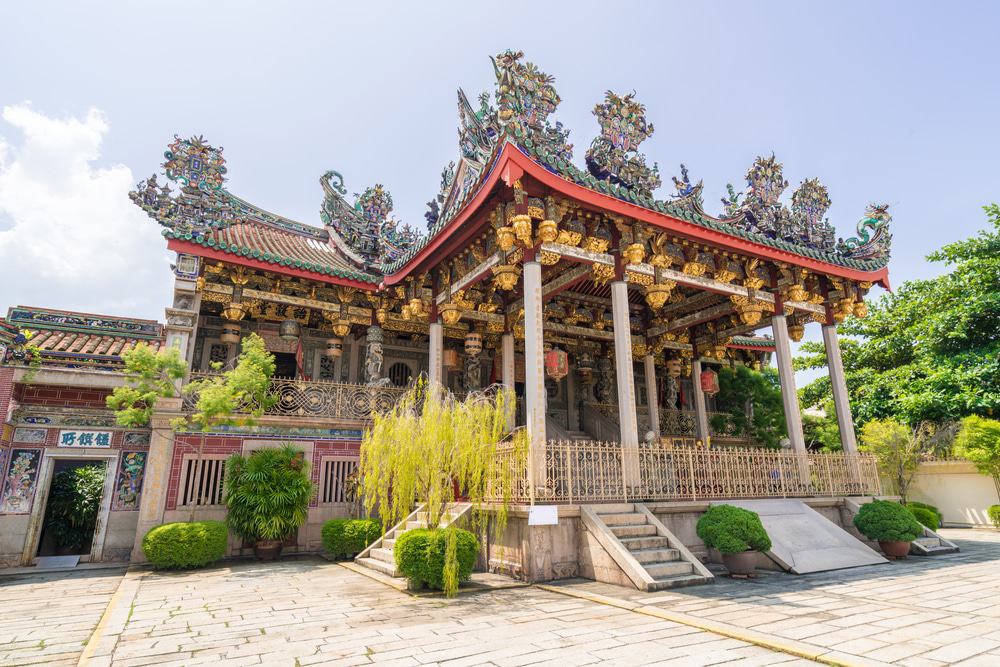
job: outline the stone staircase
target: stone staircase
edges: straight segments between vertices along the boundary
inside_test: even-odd
[[[955,553],[961,551],[957,545],[941,536],[927,527],[923,527],[923,536],[918,538],[910,544],[910,555],[929,556],[934,556]]]
[[[394,548],[396,540],[404,533],[409,530],[427,527],[427,515],[421,506],[405,519],[391,529],[355,558],[356,563],[367,568],[395,578],[401,578],[402,574],[397,570],[394,555]],[[442,517],[439,526],[443,528],[460,519],[471,509],[471,504],[465,503],[450,503]]]
[[[678,539],[641,503],[629,504],[611,504],[586,506],[581,508],[581,516],[587,529],[593,532],[605,550],[639,589],[649,591],[710,582],[714,577],[700,561],[690,553]]]

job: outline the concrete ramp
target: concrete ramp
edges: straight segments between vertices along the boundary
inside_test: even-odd
[[[820,572],[861,566],[888,563],[885,558],[801,501],[789,499],[747,500],[713,501],[712,505],[729,504],[757,512],[772,542],[772,549],[766,554],[784,569],[797,574]]]

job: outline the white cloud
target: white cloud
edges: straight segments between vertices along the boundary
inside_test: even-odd
[[[102,314],[162,319],[170,294],[169,256],[157,225],[129,201],[127,194],[137,180],[126,165],[97,167],[102,141],[110,126],[101,111],[92,108],[83,118],[52,118],[26,104],[4,107],[0,129],[0,315],[5,314],[7,306],[19,304],[94,312]]]

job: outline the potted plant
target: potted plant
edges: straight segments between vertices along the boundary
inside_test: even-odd
[[[853,520],[854,524],[861,533],[870,539],[878,542],[884,554],[891,558],[905,558],[909,552],[910,543],[923,533],[923,528],[906,507],[900,503],[889,501],[874,500],[862,506]]]
[[[763,552],[771,549],[771,542],[757,513],[731,505],[722,504],[710,507],[698,521],[696,527],[697,534],[709,548],[713,548],[720,552],[724,564],[732,575],[751,576],[754,572],[757,552]]]
[[[245,456],[237,453],[230,456],[226,463],[224,482],[225,501],[228,508],[227,523],[231,532],[241,539],[253,543],[257,557],[263,560],[273,560],[280,555],[283,541],[307,520],[308,504],[314,493],[314,486],[310,479],[309,468],[302,452],[288,444],[277,448],[264,448]]]

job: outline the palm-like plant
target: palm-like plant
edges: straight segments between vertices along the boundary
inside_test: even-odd
[[[310,479],[309,465],[304,459],[303,452],[289,445],[279,447],[262,449],[245,456],[234,453],[226,462],[224,487],[225,499],[228,509],[227,523],[231,532],[242,540],[255,542],[284,540],[307,520],[308,504],[314,493],[314,486]]]

